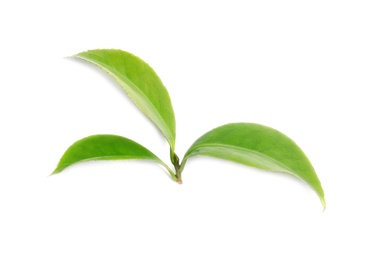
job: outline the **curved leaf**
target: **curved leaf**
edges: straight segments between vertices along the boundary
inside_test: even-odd
[[[232,123],[216,128],[201,136],[188,150],[183,160],[183,166],[188,158],[195,155],[205,155],[224,159],[266,170],[289,173],[298,177],[312,187],[319,197],[324,207],[325,205],[324,193],[320,182],[309,160],[296,143],[286,136],[275,129],[260,125],[251,123]]]
[[[150,118],[163,134],[171,146],[171,151],[174,151],[175,141],[175,133],[176,129],[174,112],[168,92],[164,86],[160,79],[151,67],[141,59],[127,52],[121,50],[107,49],[101,49],[97,50],[91,50],[77,54],[74,57],[88,61],[98,66],[111,75],[119,84],[144,114]]]
[[[69,166],[81,162],[96,160],[123,160],[136,159],[151,160],[159,163],[165,167],[170,173],[174,180],[176,180],[174,174],[170,168],[155,155],[147,149],[139,144],[129,139],[120,136],[112,135],[94,135],[82,139],[76,142],[68,148],[60,160],[55,171],[51,174],[56,174],[62,171]]]

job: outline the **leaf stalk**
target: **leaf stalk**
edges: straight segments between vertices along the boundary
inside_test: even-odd
[[[174,153],[173,155],[173,159],[172,162],[175,169],[176,175],[175,174],[176,180],[176,181],[178,184],[182,184],[182,180],[181,176],[182,170],[180,163],[180,160],[178,156]]]

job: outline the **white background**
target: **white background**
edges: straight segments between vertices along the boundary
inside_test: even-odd
[[[366,95],[364,91],[367,83],[367,7],[365,1],[118,1],[85,2],[71,1],[36,1],[1,1],[0,10],[0,259],[71,259],[295,259],[367,259],[366,164]],[[327,207],[324,211],[317,197],[309,187],[291,176],[260,171],[225,161],[203,157],[190,159],[183,173],[183,186],[172,182],[161,167],[152,163],[133,161],[87,163],[72,167],[59,175],[48,177],[66,148],[76,140],[92,134],[119,134],[139,142],[168,162],[168,146],[162,136],[108,76],[92,66],[64,57],[94,48],[118,48],[134,53],[149,63],[160,76],[170,93],[177,120],[177,152],[181,157],[195,139],[210,129],[231,122],[255,122],[276,128],[294,139],[310,158],[324,187]]]

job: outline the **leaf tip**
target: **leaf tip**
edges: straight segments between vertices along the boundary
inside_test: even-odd
[[[49,176],[49,177],[57,174],[61,172],[63,170],[59,168],[56,168]]]
[[[326,209],[326,202],[324,197],[320,197],[320,200],[323,207],[323,211],[327,210]]]

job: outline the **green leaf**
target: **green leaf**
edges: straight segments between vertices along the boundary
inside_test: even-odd
[[[100,49],[98,50],[91,50],[77,54],[74,57],[88,61],[100,67],[114,78],[144,114],[149,117],[163,134],[170,145],[172,153],[174,151],[176,130],[175,119],[174,112],[168,92],[155,72],[149,65],[139,58],[130,53],[121,50],[107,49]]]
[[[176,180],[175,176],[171,169],[155,155],[147,149],[139,144],[129,139],[120,136],[112,135],[94,135],[82,139],[76,142],[68,148],[60,160],[55,171],[51,174],[56,174],[62,171],[66,168],[76,163],[94,160],[123,160],[138,159],[149,160],[157,162],[164,166],[170,173],[174,180]]]
[[[247,123],[232,123],[214,129],[205,134],[195,141],[185,155],[182,163],[183,167],[188,158],[195,155],[205,155],[225,159],[257,168],[271,171],[288,173],[296,176],[312,187],[319,197],[324,207],[325,207],[324,193],[320,182],[311,163],[303,152],[294,141],[278,131],[268,127],[257,124]]]

